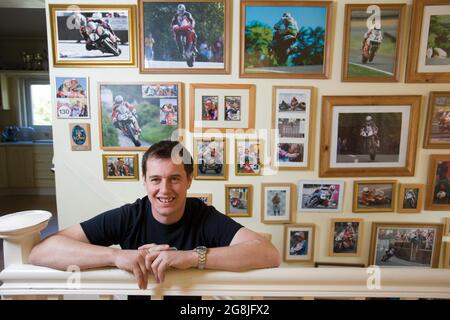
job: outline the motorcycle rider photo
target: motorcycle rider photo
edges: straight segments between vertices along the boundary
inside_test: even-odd
[[[379,26],[372,26],[368,31],[364,33],[361,50],[363,53],[362,63],[372,62],[375,56],[376,50],[377,52],[383,40],[383,37],[381,29]]]
[[[379,148],[380,146],[380,140],[378,136],[379,130],[377,126],[372,117],[373,116],[367,115],[364,123],[361,128],[360,132],[360,136],[363,137],[363,142],[364,140],[363,146],[366,153],[371,151],[370,150],[371,139],[373,139],[375,150]]]
[[[176,13],[173,17],[171,23],[174,37],[180,56],[184,59],[186,54],[185,47],[183,44],[181,37],[184,36],[186,37],[186,42],[192,44],[192,49],[194,54],[198,54],[197,47],[197,36],[195,30],[195,21],[191,13],[187,11],[184,4],[178,4]]]
[[[100,50],[99,43],[106,38],[111,37],[113,42],[118,43],[120,39],[116,35],[107,21],[102,18],[102,14],[99,12],[94,12],[91,17],[86,19],[86,25],[80,25],[80,32],[84,40],[85,40],[86,50],[90,51],[93,50]],[[95,40],[91,39],[90,34],[95,34],[99,35],[99,38]],[[108,30],[105,33],[103,29]]]
[[[123,127],[121,125],[120,120],[121,116],[125,115],[125,114],[129,116],[132,120],[134,127],[138,134],[142,131],[140,127],[137,119],[138,117],[137,110],[120,95],[117,95],[114,99],[111,116],[111,120],[113,125],[119,130],[123,131]]]
[[[281,65],[285,63],[289,53],[289,49],[291,45],[295,43],[297,34],[299,30],[296,20],[292,16],[289,12],[285,12],[280,19],[274,26],[272,41],[269,49],[276,57],[278,64]]]

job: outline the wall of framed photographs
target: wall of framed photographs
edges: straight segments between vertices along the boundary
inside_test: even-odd
[[[163,31],[150,32],[151,21],[166,6],[175,10],[180,1],[103,1],[101,5],[90,5],[90,1],[69,1],[48,0],[47,23],[51,82],[54,89],[53,128],[57,199],[60,228],[64,228],[145,195],[139,168],[144,150],[157,139],[169,138],[175,130],[184,133],[183,143],[199,159],[199,150],[208,151],[211,142],[225,150],[225,165],[196,167],[196,177],[189,192],[197,196],[207,190],[205,197],[221,212],[228,213],[241,224],[261,233],[268,233],[284,258],[284,266],[294,267],[311,266],[314,262],[362,264],[375,261],[382,265],[396,255],[386,234],[395,233],[399,238],[418,229],[436,238],[425,266],[442,266],[444,253],[440,225],[448,215],[448,195],[433,199],[433,189],[447,173],[440,164],[450,162],[450,132],[443,116],[450,107],[448,63],[436,36],[424,58],[409,43],[427,43],[418,32],[410,35],[412,15],[424,18],[433,32],[446,23],[432,10],[424,15],[412,11],[412,1],[272,1],[230,0],[210,1],[224,6],[215,14],[224,27],[207,34],[199,26],[197,42],[199,58],[192,67],[177,58],[176,43],[171,34],[162,36]],[[103,59],[100,50],[85,50],[79,30],[64,23],[63,17],[73,17],[72,26],[77,23],[77,10],[89,17],[97,11],[110,18],[122,42],[118,47],[125,55]],[[111,115],[118,96],[131,103],[138,103],[140,139],[134,142],[132,135],[117,136]],[[303,33],[294,40],[294,53],[285,58],[278,48],[272,33],[285,12],[290,14],[285,19],[295,19]],[[384,31],[381,45],[376,49],[367,48],[364,40],[369,20]],[[250,35],[257,21],[272,27],[264,47],[256,48]],[[84,87],[84,96],[71,97],[57,94],[64,81],[73,79]],[[207,2],[183,1],[193,13],[208,9]],[[342,239],[347,232],[360,234],[356,246]],[[314,31],[322,41],[314,47],[299,47],[302,43],[311,43]],[[311,243],[306,253],[292,248],[306,239]],[[425,0],[442,5],[446,11],[450,8],[449,1]],[[376,19],[374,4],[380,4],[382,20]],[[419,207],[409,204],[411,197],[423,200]],[[215,40],[222,41],[222,50],[212,51]],[[378,138],[372,138],[373,122],[379,129]],[[70,110],[79,102],[83,105],[73,116]],[[387,258],[378,256],[383,248]],[[370,50],[377,50],[371,59]]]

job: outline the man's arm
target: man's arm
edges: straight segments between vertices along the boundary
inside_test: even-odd
[[[90,244],[83,230],[80,225],[75,225],[43,240],[33,248],[29,256],[28,262],[35,265],[43,266],[61,270],[65,270],[72,265],[76,265],[82,270],[101,267],[116,267],[133,273],[141,289],[146,288],[148,279],[148,272],[145,266],[145,258],[146,252],[141,250],[124,250]]]

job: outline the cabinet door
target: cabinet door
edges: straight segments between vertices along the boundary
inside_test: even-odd
[[[7,165],[6,148],[4,147],[0,147],[0,188],[7,188],[8,186],[8,180]]]
[[[7,153],[8,175],[9,187],[34,187],[34,174],[33,155],[33,151],[32,147],[27,147],[7,147]]]

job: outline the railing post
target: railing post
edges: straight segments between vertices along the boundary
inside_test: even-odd
[[[4,262],[5,268],[13,264],[27,264],[29,255],[34,245],[40,241],[40,231],[44,229],[48,224],[48,222],[52,215],[51,212],[39,210],[31,210],[10,214],[0,217],[0,238],[4,240],[3,244],[4,252]]]

